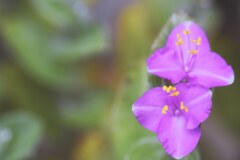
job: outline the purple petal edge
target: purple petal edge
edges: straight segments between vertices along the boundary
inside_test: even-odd
[[[172,156],[172,157],[176,159],[180,159],[189,154],[195,149],[197,145],[201,135],[200,127],[196,128],[192,130],[188,130],[186,127],[186,121],[183,117],[179,116],[181,117],[164,117],[161,121],[157,132],[158,138],[160,142],[168,154]]]

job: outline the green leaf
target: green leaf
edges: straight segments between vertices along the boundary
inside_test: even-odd
[[[16,112],[11,112],[7,113],[0,118],[0,159],[3,160],[17,160],[26,159],[32,152],[36,146],[40,138],[43,128],[42,124],[39,119],[27,113],[20,112],[14,111]]]
[[[66,39],[64,40],[64,37],[60,37],[62,38],[60,39],[65,41],[59,42],[59,43],[57,47],[54,51],[58,56],[56,57],[58,61],[59,60],[67,62],[71,61],[71,62],[86,58],[92,55],[96,55],[98,53],[102,53],[99,51],[103,51],[106,47],[106,37],[105,37],[103,29],[98,27],[92,27],[87,33],[87,34],[77,37],[77,39]]]
[[[136,100],[143,92],[147,90],[148,86],[147,79],[144,62],[145,61],[136,61],[137,66],[129,68],[127,76],[125,80],[123,80],[118,89],[114,99],[112,108],[110,114],[111,115],[110,120],[106,122],[108,126],[111,126],[111,132],[113,140],[114,151],[113,151],[115,155],[117,160],[122,160],[124,156],[128,151],[133,143],[140,138],[146,136],[153,134],[143,128],[137,121],[132,112],[131,107]]]
[[[15,54],[16,60],[18,60],[19,65],[26,70],[28,74],[32,75],[38,81],[53,85],[57,85],[57,86],[61,85],[63,86],[69,84],[71,79],[70,76],[71,74],[63,66],[59,67],[50,57],[52,53],[48,47],[47,49],[47,45],[49,41],[49,36],[52,33],[39,25],[42,25],[33,20],[28,17],[23,18],[16,18],[12,20],[9,19],[4,21],[1,25],[2,27],[2,31],[4,32],[4,36],[9,45],[13,50],[12,54]]]
[[[74,14],[70,5],[65,2],[67,1],[61,0],[29,0],[29,2],[31,5],[31,7],[33,7],[40,17],[49,23],[57,26],[65,26],[73,24],[76,19],[75,15]]]
[[[85,33],[81,33],[81,31],[77,31],[74,36],[72,35],[65,36],[58,32],[53,32],[38,21],[28,16],[24,17],[17,17],[12,19],[8,19],[2,20],[1,26],[6,40],[13,51],[12,54],[15,54],[16,59],[21,67],[30,75],[34,77],[36,81],[55,87],[60,87],[70,88],[77,83],[77,79],[76,70],[73,69],[78,65],[72,61],[77,61],[82,60],[96,53],[100,53],[105,47],[106,42],[103,30],[98,27],[92,26]]]
[[[166,155],[166,154],[163,149],[161,145],[157,139],[156,137],[144,137],[138,140],[134,143],[131,146],[128,153],[124,156],[124,160],[148,160],[146,159],[153,160],[165,160],[163,159]]]

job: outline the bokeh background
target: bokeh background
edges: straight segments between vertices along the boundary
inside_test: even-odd
[[[235,82],[231,86],[214,89],[212,114],[202,125],[202,136],[197,150],[184,160],[240,160],[240,93],[239,89],[240,53],[240,1],[232,0],[79,0],[0,0],[0,160],[170,160],[156,139],[154,134],[139,125],[132,113],[131,106],[136,99],[151,86],[146,69],[145,60],[151,53],[151,46],[161,29],[173,13],[185,12],[199,23],[206,31],[210,41],[212,49],[225,58],[227,62],[233,66],[235,73]]]

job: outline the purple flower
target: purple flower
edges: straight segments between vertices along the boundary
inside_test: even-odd
[[[200,138],[201,134],[199,125],[209,116],[212,103],[211,102],[212,93],[210,90],[198,85],[181,83],[174,87],[170,86],[168,87],[166,86],[153,88],[149,90],[134,103],[132,107],[133,112],[140,124],[147,129],[151,131],[156,133],[159,140],[162,145],[165,149],[168,154],[177,159],[179,159],[185,156],[194,150]]]
[[[191,21],[187,21],[178,25],[178,26],[173,29],[168,38],[165,47],[160,49],[156,50],[153,54],[147,61],[147,69],[149,73],[150,73],[169,80],[175,84],[181,81],[198,84],[202,85],[209,88],[220,86],[225,86],[233,83],[234,79],[234,74],[231,66],[228,65],[223,58],[221,58],[218,54],[211,51],[209,43],[207,38],[204,32],[198,25]]]

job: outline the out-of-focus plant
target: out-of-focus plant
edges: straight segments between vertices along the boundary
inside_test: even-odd
[[[14,139],[8,142],[12,145],[7,149],[1,149],[1,159],[7,160],[22,159],[28,157],[33,152],[38,141],[47,139],[53,141],[55,137],[60,137],[65,134],[66,126],[70,126],[74,128],[89,127],[92,123],[95,127],[99,122],[102,114],[100,113],[105,106],[105,102],[108,98],[107,91],[92,87],[92,83],[98,83],[98,79],[102,78],[93,79],[91,76],[93,70],[91,66],[85,67],[99,61],[96,57],[103,53],[106,48],[107,42],[107,38],[103,27],[96,23],[90,12],[90,9],[86,1],[45,0],[41,1],[35,0],[15,1],[1,0],[0,7],[1,55],[2,56],[0,70],[1,75],[0,79],[1,83],[0,92],[1,108],[10,117],[10,122],[3,117],[0,121],[0,127],[4,127],[6,123],[13,123],[8,130]],[[32,112],[41,117],[46,123],[45,127],[47,135],[40,138],[40,132],[38,128],[44,128],[40,124],[26,114],[25,111]],[[10,111],[15,109],[22,110],[23,114],[15,114]],[[57,143],[62,144],[65,140],[58,139]],[[64,155],[68,155],[69,151],[65,151]],[[62,155],[53,155],[58,158]],[[98,69],[104,68],[102,64]],[[98,101],[93,97],[99,97]],[[102,94],[102,97],[97,96]]]
[[[12,48],[11,53],[17,61],[18,64],[26,73],[37,81],[53,87],[71,87],[79,85],[76,68],[78,62],[88,57],[92,54],[99,53],[105,48],[106,44],[104,33],[102,28],[93,24],[93,22],[83,15],[81,16],[74,12],[74,8],[67,1],[57,0],[45,0],[41,1],[35,0],[21,2],[21,5],[17,6],[17,10],[10,11],[2,10],[1,19],[1,30],[8,46]],[[84,5],[86,12],[88,9],[86,5],[83,1],[74,5]],[[3,5],[8,2],[2,0],[1,5]],[[12,6],[20,2],[12,2]]]
[[[20,112],[15,111],[10,113],[4,114],[5,115],[0,118],[0,158],[4,160],[24,159],[30,156],[34,150],[36,145],[41,137],[43,130],[42,122],[36,117],[35,116],[28,113]]]
[[[211,1],[188,0],[178,1],[174,0],[164,1],[160,0],[144,1],[138,1],[122,9],[119,16],[113,17],[116,24],[114,39],[111,46],[108,45],[104,29],[94,21],[88,4],[95,5],[106,2],[93,0],[26,0],[22,1],[12,0],[0,0],[0,11],[1,50],[0,71],[0,112],[10,116],[12,110],[18,109],[24,111],[33,112],[45,122],[43,127],[45,131],[41,138],[32,136],[36,139],[31,144],[33,150],[23,149],[17,145],[18,151],[22,153],[22,158],[29,157],[33,159],[72,159],[76,160],[83,159],[104,159],[130,160],[139,159],[171,159],[163,151],[161,146],[150,132],[143,130],[132,114],[131,105],[146,89],[162,82],[147,76],[145,69],[145,60],[150,53],[152,42],[171,14],[176,11],[183,10],[198,20],[211,34],[217,30],[218,18],[218,13],[215,8],[211,8]],[[185,159],[199,159],[198,150]],[[158,47],[163,45],[165,35],[156,41]],[[104,54],[106,47],[111,49],[111,54]],[[37,146],[36,141],[48,143]],[[170,29],[172,25],[166,27],[166,35]],[[105,4],[106,10],[113,6]],[[21,114],[20,117],[27,118],[26,114]],[[38,152],[34,152],[35,146]],[[177,17],[182,14],[176,14]]]

